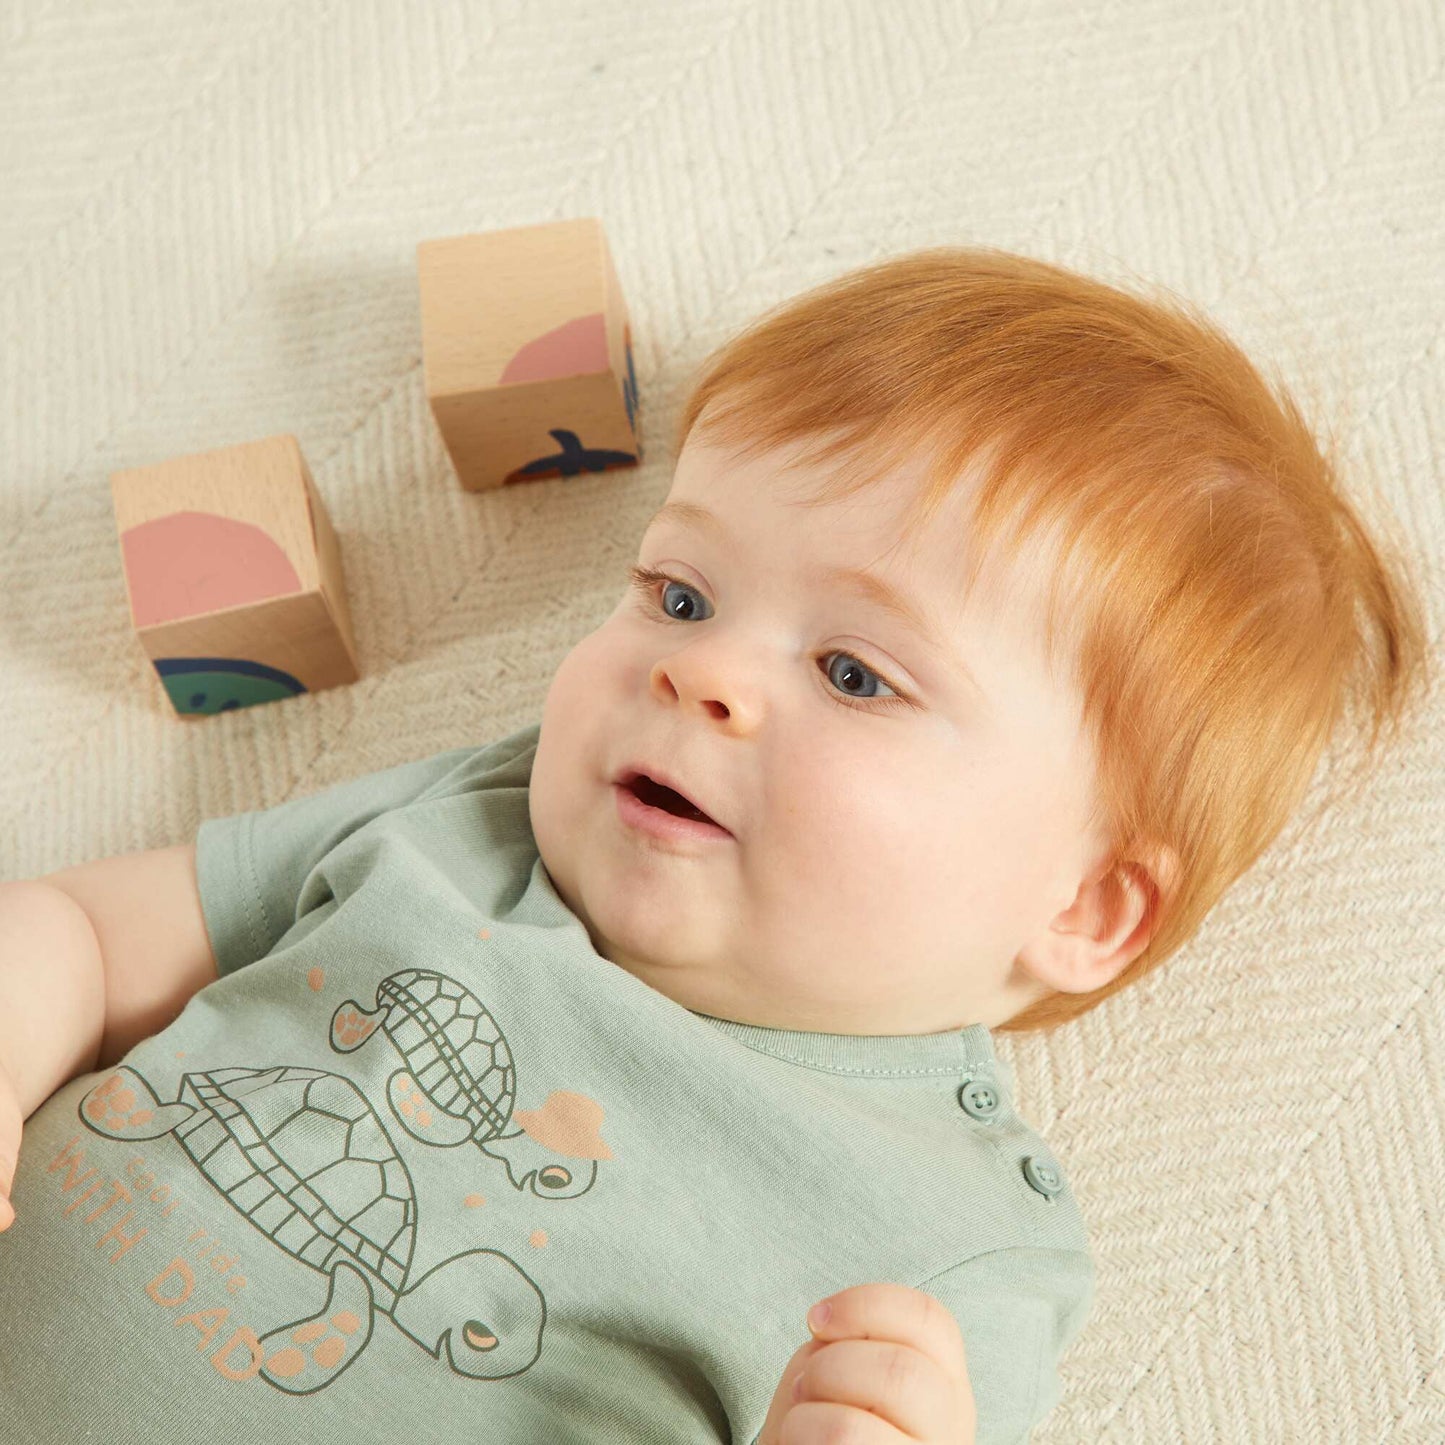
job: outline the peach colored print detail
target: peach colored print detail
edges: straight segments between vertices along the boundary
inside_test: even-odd
[[[540,1109],[515,1111],[514,1120],[532,1139],[555,1152],[572,1158],[609,1159],[613,1157],[609,1147],[599,1134],[604,1112],[602,1107],[586,1095],[571,1091],[552,1091]]]
[[[427,1106],[429,1101],[426,1095],[409,1075],[401,1074],[396,1082],[394,1097],[395,1104],[402,1112],[412,1117],[414,1122],[423,1129],[428,1128],[432,1122],[432,1115]]]
[[[135,1109],[137,1099],[133,1090],[122,1086],[121,1075],[114,1074],[97,1088],[85,1106],[86,1115],[102,1127],[112,1131],[140,1126],[150,1121],[154,1112],[148,1108]]]
[[[320,1337],[320,1341],[311,1352],[312,1359],[325,1370],[331,1371],[345,1355],[349,1338],[361,1327],[361,1320],[351,1311],[342,1311],[332,1316],[329,1322],[321,1319],[310,1321],[296,1328],[291,1335],[291,1345],[278,1351],[265,1362],[268,1370],[283,1378],[294,1378],[306,1368],[304,1347]],[[332,1326],[340,1333],[334,1335],[329,1332]]]
[[[349,1010],[344,1014],[338,1014],[333,1023],[333,1029],[336,1040],[343,1045],[349,1047],[367,1038],[376,1026],[374,1020],[364,1020],[353,1010]]]
[[[307,977],[308,987],[314,992],[320,992],[324,986],[325,978],[324,969],[320,966],[313,966],[309,971]]]

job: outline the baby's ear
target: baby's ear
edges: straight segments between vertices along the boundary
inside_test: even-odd
[[[1163,843],[1151,842],[1136,846],[1133,852],[1137,860],[1137,866],[1142,866],[1157,896],[1156,908],[1172,895],[1179,876],[1179,861],[1177,851]]]
[[[1069,993],[1089,993],[1108,984],[1131,959],[1123,945],[1137,931],[1140,915],[1135,905],[1136,888],[1128,864],[1118,862],[1098,870],[1080,884],[1074,900],[1016,953],[1015,964],[1048,990]]]
[[[1151,843],[1134,846],[1130,858],[1117,864],[1123,886],[1137,904],[1137,921],[1121,951],[1127,964],[1147,947],[1152,937],[1159,929],[1165,904],[1172,895],[1180,871],[1177,853],[1166,845]]]

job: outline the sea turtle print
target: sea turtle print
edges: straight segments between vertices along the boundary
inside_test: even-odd
[[[363,1046],[380,1027],[406,1064],[387,1080],[387,1098],[398,1121],[419,1141],[447,1148],[473,1142],[483,1153],[504,1163],[513,1186],[546,1198],[571,1198],[587,1192],[596,1178],[597,1160],[612,1156],[599,1134],[602,1108],[584,1094],[555,1090],[540,1109],[516,1113],[517,1130],[503,1134],[512,1115],[517,1083],[511,1051],[492,1015],[469,990],[447,976],[429,970],[405,969],[387,976],[378,986],[372,1010],[350,998],[338,1007],[331,1020],[330,1043],[337,1052],[351,1052]]]
[[[85,1094],[79,1106],[80,1119],[92,1131],[115,1139],[152,1139],[171,1132],[202,1175],[269,1241],[330,1279],[325,1307],[261,1335],[261,1377],[287,1393],[308,1394],[327,1386],[362,1355],[379,1311],[434,1358],[445,1356],[455,1373],[481,1380],[520,1374],[538,1358],[546,1310],[542,1292],[514,1261],[495,1250],[477,1249],[445,1259],[419,1278],[411,1278],[417,1211],[411,1176],[365,1098],[349,1080],[321,1069],[291,1066],[257,1069],[229,1067],[183,1075],[177,1101],[162,1103],[137,1071],[123,1064]]]

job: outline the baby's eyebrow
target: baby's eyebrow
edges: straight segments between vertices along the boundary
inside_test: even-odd
[[[866,569],[847,567],[816,568],[816,575],[823,581],[852,592],[911,630],[941,664],[957,673],[981,698],[985,691],[963,658],[945,643],[912,602],[885,579]],[[672,521],[680,525],[691,525],[711,533],[724,542],[731,543],[731,535],[722,519],[705,507],[685,501],[669,501],[649,520],[646,530],[661,522]]]

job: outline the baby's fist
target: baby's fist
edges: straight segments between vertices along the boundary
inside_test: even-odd
[[[896,1283],[870,1283],[847,1288],[818,1303],[831,1307],[825,1322],[807,1317],[813,1336],[788,1360],[757,1445],[801,1445],[844,1438],[852,1445],[975,1445],[976,1408],[968,1378],[963,1338],[951,1313],[929,1294]]]

